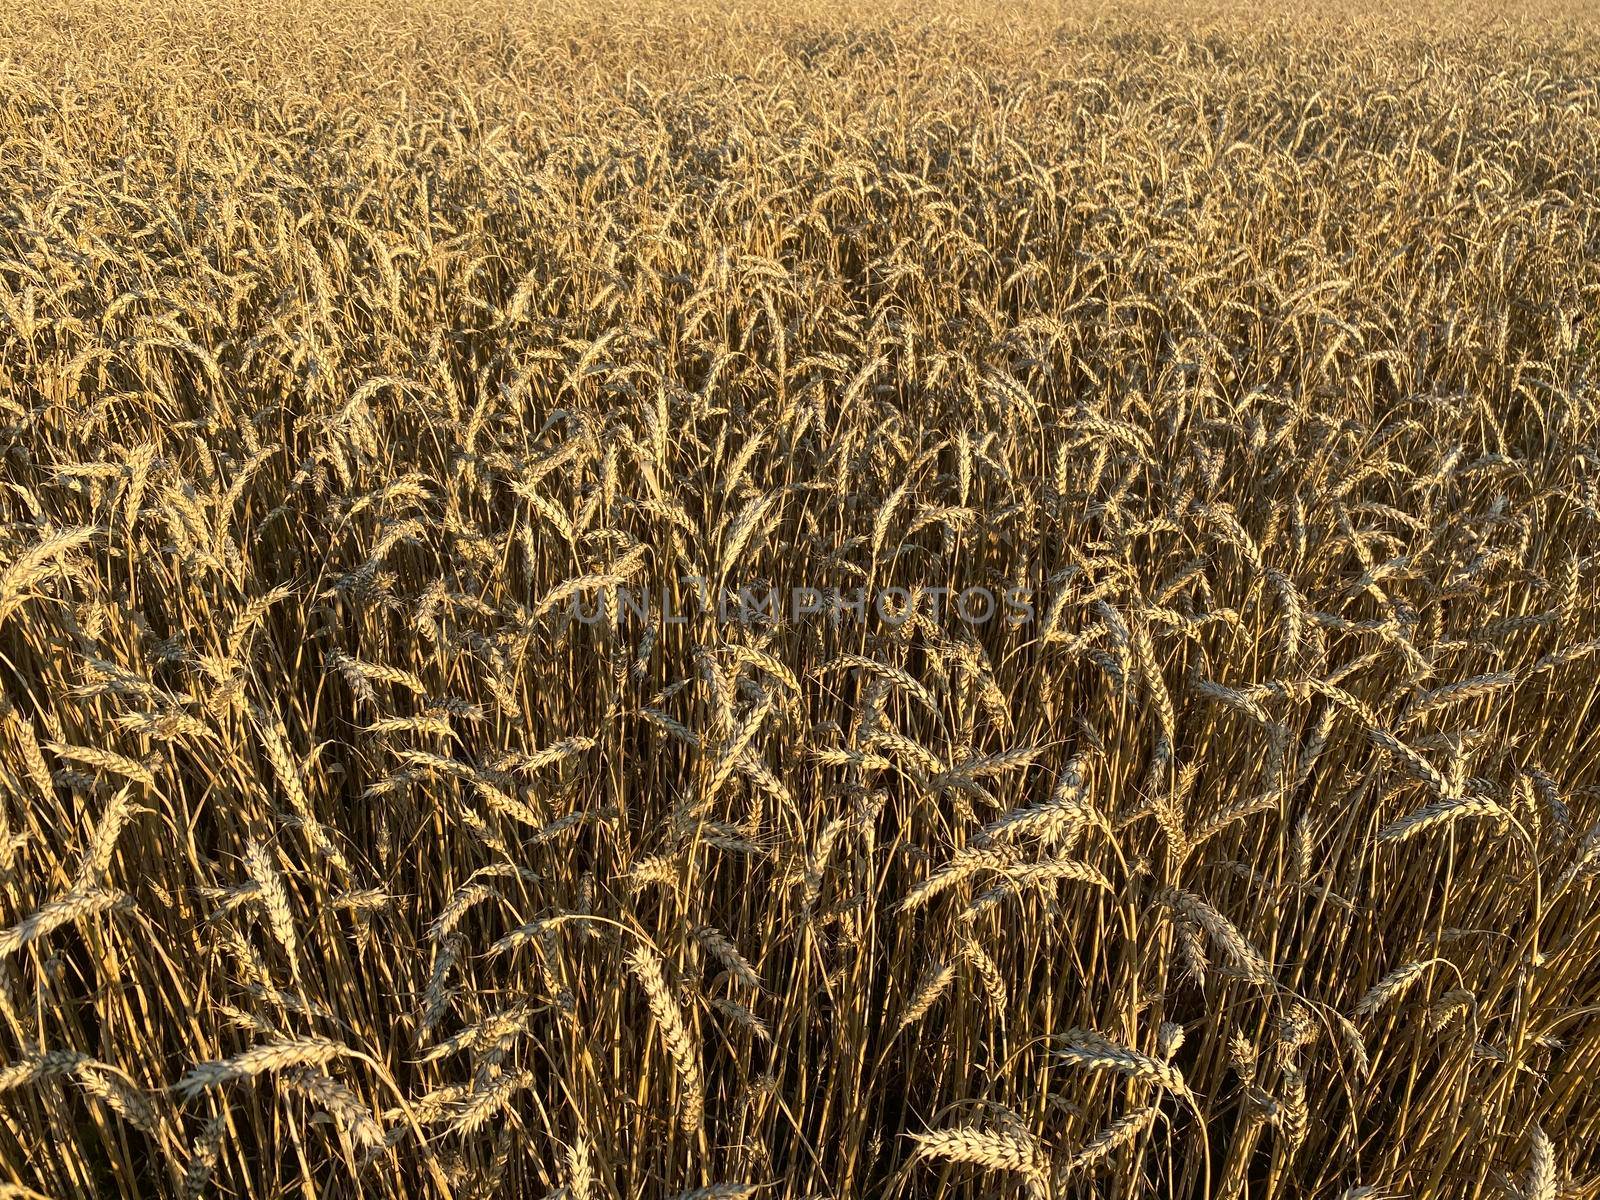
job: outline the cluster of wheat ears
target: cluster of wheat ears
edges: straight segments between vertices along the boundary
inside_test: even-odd
[[[1600,22],[1556,10],[1388,12],[1355,1],[1262,19],[1173,4],[1138,11],[836,3],[535,8],[508,0],[24,2],[0,14],[0,1194],[9,1197],[618,1197],[1595,1198],[1600,1187],[1600,379]],[[687,601],[695,584],[893,593],[897,608],[722,616]],[[971,588],[1028,588],[1033,619],[968,620],[932,600]]]

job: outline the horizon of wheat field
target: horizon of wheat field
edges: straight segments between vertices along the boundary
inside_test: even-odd
[[[982,0],[609,0],[598,7],[459,0],[130,0],[125,4],[24,0],[0,14],[0,1200],[143,1197],[610,1200],[1597,1200],[1600,1167],[1600,13],[1579,4],[1274,2],[1247,14],[1215,0],[1079,6]]]

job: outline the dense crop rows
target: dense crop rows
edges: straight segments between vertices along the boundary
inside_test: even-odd
[[[1511,15],[1346,8],[1253,21],[1173,8],[1069,16],[1036,8],[650,7],[549,13],[495,0],[244,7],[180,0],[91,8],[27,0],[0,16],[0,1182],[5,1195],[746,1197],[1594,1197],[1600,1194],[1600,398],[1600,23],[1544,9]],[[718,612],[720,588],[777,600]]]

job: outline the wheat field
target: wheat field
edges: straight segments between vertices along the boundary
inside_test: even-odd
[[[1112,6],[832,0],[521,5],[502,0],[135,0],[119,5],[23,0],[0,15],[0,1196],[611,1198],[1595,1199],[1600,1168],[1600,16],[1554,3],[1391,5],[1345,0],[1231,16],[1221,0]]]

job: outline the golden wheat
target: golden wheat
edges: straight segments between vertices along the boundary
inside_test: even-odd
[[[0,12],[0,1188],[18,1196],[854,1197],[1600,1197],[1600,672],[1600,21],[1580,3],[1326,0],[1239,15],[1212,0],[1076,8],[989,0],[574,4],[22,0]]]

